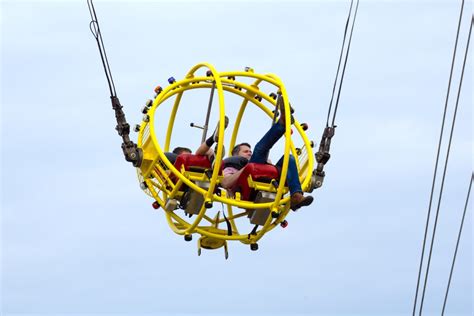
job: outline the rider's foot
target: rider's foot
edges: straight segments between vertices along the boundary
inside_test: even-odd
[[[216,142],[217,144],[218,140],[219,128],[219,123],[221,122],[218,122],[212,137],[213,137],[214,142]],[[229,121],[228,117],[226,116],[225,115],[224,129],[226,129],[228,125]]]
[[[309,196],[304,196],[301,192],[297,192],[293,194],[292,193],[290,200],[290,208],[294,211],[295,211],[300,208],[305,206],[309,206],[313,201],[314,200],[312,196],[308,195]]]
[[[283,97],[279,96],[277,103],[278,109],[280,113],[280,117],[278,122],[283,125],[285,125],[285,118],[286,114]],[[294,123],[294,119],[293,115],[291,115],[290,121],[290,125]],[[292,114],[294,113],[294,109],[291,106],[291,104],[289,104],[290,109],[290,113]]]

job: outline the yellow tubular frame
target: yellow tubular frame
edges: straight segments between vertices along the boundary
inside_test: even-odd
[[[295,147],[291,138],[291,123],[289,114],[285,119],[285,142],[283,162],[279,183],[274,201],[266,203],[255,203],[227,197],[225,193],[220,196],[213,193],[219,180],[219,172],[222,160],[223,148],[224,141],[218,143],[214,167],[210,181],[210,187],[206,190],[201,188],[191,181],[189,173],[178,170],[171,164],[164,154],[169,148],[176,116],[183,93],[188,90],[197,89],[212,89],[214,80],[219,103],[219,139],[224,140],[224,126],[225,110],[224,91],[241,96],[243,100],[236,118],[229,146],[230,150],[234,147],[242,119],[249,102],[257,106],[272,119],[272,110],[254,97],[258,96],[275,107],[277,101],[261,91],[258,86],[263,82],[273,85],[282,95],[286,113],[290,113],[287,91],[281,81],[276,75],[270,74],[263,75],[250,72],[239,71],[218,73],[214,67],[207,63],[200,63],[192,68],[183,80],[177,81],[165,88],[156,97],[148,113],[149,122],[142,123],[138,138],[138,147],[143,148],[145,127],[148,125],[152,146],[153,161],[148,168],[137,168],[140,181],[146,183],[149,192],[163,209],[169,196],[173,198],[181,184],[185,184],[195,191],[203,195],[205,201],[195,219],[191,224],[173,211],[166,212],[167,221],[171,229],[176,233],[182,235],[197,233],[208,237],[226,240],[238,240],[246,244],[254,243],[279,224],[287,215],[289,211],[289,197],[283,198],[290,152],[297,158]],[[239,234],[235,219],[244,216],[240,213],[234,217],[232,207],[244,209],[255,209],[270,208],[272,212],[278,212],[279,216],[276,220],[269,216],[265,224],[255,235]],[[211,218],[205,215],[206,211],[205,204],[213,202],[220,202],[226,204],[233,233],[232,237],[217,232],[207,226],[199,226],[202,218],[216,225]],[[155,128],[155,117],[156,109],[166,100],[176,95],[169,121],[164,148],[162,149],[156,137]],[[294,126],[301,137],[306,148],[308,157],[308,171],[303,179],[300,171],[300,178],[303,190],[308,191],[311,180],[311,171],[314,166],[314,155],[308,138],[296,119]],[[176,185],[172,183],[161,165],[165,165],[167,169],[179,179]],[[195,76],[196,72],[202,68],[207,68],[213,76]],[[237,77],[248,77],[256,80],[250,85],[237,81]],[[299,161],[295,158],[299,172],[300,170]],[[227,79],[234,76],[235,80]]]

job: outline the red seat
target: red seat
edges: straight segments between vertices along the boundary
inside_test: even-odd
[[[178,155],[174,164],[175,168],[179,171],[181,171],[181,167],[184,166],[185,171],[193,171],[202,172],[207,169],[211,169],[211,164],[207,156],[201,155],[185,154]],[[173,182],[176,183],[178,179],[173,173],[170,177]]]
[[[207,156],[203,155],[185,154],[181,154],[179,155],[178,155],[174,164],[175,168],[179,170],[181,170],[181,166],[184,165],[186,171],[192,170],[193,168],[198,169],[202,169],[202,170],[211,168],[211,164]]]
[[[264,182],[269,183],[273,179],[279,179],[279,173],[278,169],[274,165],[268,164],[252,163],[248,163],[244,168],[238,180],[236,187],[236,191],[240,191],[242,200],[246,200],[249,201],[255,199],[255,190],[249,186],[247,178],[250,174],[254,181]]]

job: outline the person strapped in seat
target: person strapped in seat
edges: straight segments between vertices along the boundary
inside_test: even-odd
[[[285,129],[285,116],[284,107],[281,105],[280,112],[281,114],[278,122],[273,125],[256,145],[253,154],[249,143],[242,143],[235,146],[232,151],[232,157],[224,160],[223,179],[221,182],[221,186],[231,191],[238,190],[241,177],[246,177],[250,174],[259,173],[261,178],[270,177],[274,179],[278,177],[283,163],[283,157],[279,160],[275,166],[268,163],[267,159],[270,150],[277,141],[284,135]],[[291,195],[290,202],[290,208],[294,211],[302,207],[310,205],[313,201],[313,196],[304,196],[299,177],[298,171],[294,157],[290,155],[289,159],[288,170],[286,181]],[[241,194],[244,199],[247,194]]]
[[[187,172],[191,180],[203,189],[209,189],[209,178],[211,177],[212,169],[212,164],[215,158],[214,152],[211,148],[212,145],[218,141],[217,136],[219,131],[217,126],[214,132],[197,150],[195,154],[192,154],[188,148],[182,147],[176,147],[172,154],[166,156],[170,161],[174,158],[172,162],[177,169],[182,172]],[[179,207],[185,210],[185,213],[191,216],[199,213],[201,206],[204,201],[204,197],[199,193],[189,189],[185,184],[178,184],[179,180],[175,175],[171,175],[171,179],[178,187],[178,192],[183,192],[180,194]],[[225,128],[228,124],[228,118],[225,116]],[[178,206],[176,205],[171,205],[170,210]],[[174,199],[174,203],[178,202]]]

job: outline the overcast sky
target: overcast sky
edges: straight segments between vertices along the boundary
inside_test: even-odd
[[[229,243],[230,259],[224,260],[223,250],[205,251],[198,258],[195,238],[188,244],[168,228],[163,211],[151,208],[152,200],[140,190],[135,169],[123,159],[108,90],[95,40],[89,30],[90,18],[86,1],[1,1],[1,175],[1,311],[5,315],[123,314],[138,315],[410,315],[412,309],[434,165],[461,1],[361,1],[336,122],[336,129],[323,187],[314,192],[315,203],[287,217],[289,225],[286,229],[277,228],[262,238],[257,253],[240,243]],[[170,75],[180,80],[196,63],[209,62],[220,71],[240,70],[249,65],[258,73],[276,73],[284,82],[298,119],[310,125],[308,136],[318,143],[325,122],[350,1],[220,1],[116,1],[95,1],[95,5],[119,97],[131,125],[141,121],[140,109],[158,84],[165,86]],[[459,104],[423,315],[440,315],[472,167],[472,56],[470,52]],[[472,209],[468,210],[445,315],[472,315]],[[207,105],[191,92],[182,99],[188,110],[180,112],[171,145],[197,148],[202,135],[188,126],[190,122],[203,123]],[[448,119],[452,117],[472,8],[469,0],[465,6]],[[257,113],[246,116],[238,140],[255,144],[271,123]],[[281,143],[272,150],[271,159],[277,161],[283,150]],[[232,128],[236,108],[227,104]],[[214,110],[210,121],[215,125],[217,114]],[[164,132],[166,125],[158,124],[157,129]],[[156,118],[167,125],[166,116]]]

